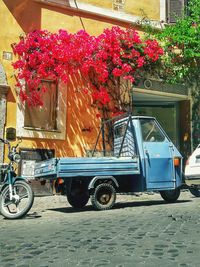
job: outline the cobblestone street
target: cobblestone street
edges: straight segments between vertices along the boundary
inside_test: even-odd
[[[58,267],[63,266],[87,266],[85,267],[116,266],[120,267],[125,266],[144,266],[151,267],[160,266],[179,267],[200,266],[200,258],[199,254],[200,242],[200,199],[193,197],[189,192],[184,191],[176,204],[166,204],[161,198],[159,194],[142,194],[140,197],[136,196],[118,196],[116,205],[112,210],[99,212],[94,211],[90,203],[83,209],[77,212],[66,204],[66,198],[62,196],[37,197],[33,207],[26,218],[20,220],[12,221],[7,220],[0,216],[0,267],[7,267],[18,266],[23,267],[28,266],[41,267],[54,266]]]

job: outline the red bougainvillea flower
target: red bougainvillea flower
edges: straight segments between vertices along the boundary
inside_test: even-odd
[[[96,116],[99,120],[101,118],[101,114],[99,113],[97,113]]]
[[[150,59],[153,61],[159,60],[158,59],[160,55],[163,55],[163,49],[161,48],[156,40],[148,40],[144,43],[146,43],[146,46],[144,50],[144,54],[146,54],[149,58]]]
[[[108,93],[106,89],[107,88],[101,87],[100,87],[99,91],[97,91],[93,93],[92,94],[94,100],[102,104],[103,105],[105,105],[110,102],[110,98]]]
[[[89,92],[90,91],[86,88],[83,88],[82,90],[84,94],[88,94]]]
[[[66,83],[70,81],[70,76],[81,73],[88,82],[88,88],[83,88],[82,92],[86,94],[91,94],[95,103],[102,107],[111,101],[112,97],[108,89],[110,79],[124,79],[134,83],[137,70],[157,61],[164,52],[156,40],[150,40],[142,41],[138,33],[132,29],[123,29],[119,27],[113,27],[110,29],[106,29],[98,36],[92,36],[82,30],[74,34],[69,33],[64,30],[59,30],[58,33],[51,33],[45,30],[39,30],[31,32],[25,36],[20,38],[19,44],[12,44],[13,52],[18,56],[18,60],[12,65],[17,72],[16,76],[17,80],[17,86],[20,87],[20,95],[21,100],[26,102],[31,105],[42,105],[41,94],[46,92],[44,87],[39,93],[38,88],[40,86],[42,79],[51,79],[57,82],[60,80]],[[23,89],[26,87],[19,81],[23,81],[26,85],[27,90]],[[93,78],[91,81],[91,74]]]

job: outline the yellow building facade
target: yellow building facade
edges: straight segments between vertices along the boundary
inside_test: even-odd
[[[89,34],[96,35],[100,34],[105,28],[109,28],[114,25],[118,25],[122,27],[133,27],[142,34],[137,22],[141,18],[149,18],[159,27],[161,21],[166,20],[166,0],[144,0],[140,1],[132,0],[108,0],[104,1],[94,0],[80,0],[74,1],[70,0],[66,1],[62,0],[2,0],[0,4],[0,63],[6,76],[6,84],[9,89],[6,97],[7,103],[5,124],[0,126],[5,129],[4,134],[7,128],[12,127],[16,128],[17,132],[17,136],[22,138],[21,149],[30,152],[38,149],[43,150],[52,150],[54,156],[58,157],[65,156],[80,156],[85,155],[86,151],[91,149],[95,142],[100,122],[96,117],[97,110],[91,107],[91,99],[79,91],[79,79],[73,80],[68,84],[59,84],[58,93],[58,104],[56,112],[58,127],[55,131],[46,131],[36,128],[26,127],[25,122],[25,111],[26,107],[18,100],[15,84],[14,71],[12,67],[12,61],[15,60],[11,47],[11,43],[18,43],[20,35],[36,29],[45,29],[51,32],[56,32],[60,29],[64,29],[71,33],[75,33],[81,29],[85,29]],[[149,106],[144,103],[150,103],[153,109],[152,103],[162,101],[166,103],[175,103],[173,108],[181,102],[188,99],[187,94],[171,93],[165,91],[160,92],[143,85],[139,88],[135,88],[134,95],[138,114],[147,111]]]

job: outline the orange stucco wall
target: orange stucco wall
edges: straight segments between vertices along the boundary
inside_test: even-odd
[[[0,10],[1,14],[0,19],[0,63],[3,65],[7,75],[8,83],[11,89],[8,95],[7,112],[7,118],[6,127],[16,127],[16,111],[17,107],[16,103],[15,82],[13,70],[11,65],[12,61],[3,60],[2,55],[3,51],[12,51],[10,44],[18,42],[19,35],[34,29],[42,28],[54,32],[61,28],[69,31],[70,32],[76,32],[82,28],[82,25],[79,17],[75,16],[71,16],[52,8],[50,10],[36,3],[29,0],[4,0],[0,2]],[[66,120],[66,136],[65,140],[28,138],[24,138],[21,147],[28,148],[46,148],[55,149],[56,153],[56,156],[79,156],[83,155],[86,149],[92,149],[99,129],[99,121],[96,117],[97,110],[91,107],[91,99],[77,90],[78,86],[76,81],[74,81],[66,86],[67,117]],[[93,20],[91,19],[84,18],[82,19],[85,29],[91,34],[96,35],[101,33],[104,28],[111,27],[111,24]],[[133,11],[134,5],[127,6],[134,1],[126,1],[126,7]],[[146,3],[146,9],[148,6],[149,0],[139,2]],[[94,1],[99,3],[106,2],[104,1]],[[154,4],[160,1],[153,0]],[[84,1],[89,2],[92,4],[92,1]],[[85,130],[83,129],[90,129],[90,131]]]

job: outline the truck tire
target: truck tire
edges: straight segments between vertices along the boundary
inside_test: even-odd
[[[192,195],[196,197],[200,197],[200,189],[192,187],[190,188],[189,189]]]
[[[68,195],[67,193],[67,199],[70,205],[75,208],[82,208],[87,204],[89,199],[89,195],[88,195],[85,193],[73,195],[69,193]]]
[[[175,201],[179,198],[180,194],[180,189],[178,188],[171,190],[160,191],[160,194],[161,196],[166,202],[171,203],[177,202]]]
[[[101,183],[103,184],[99,184],[95,189],[94,192],[91,196],[91,202],[93,206],[96,210],[107,210],[112,208],[115,203],[116,199],[116,192],[114,187],[110,184],[106,183]]]

